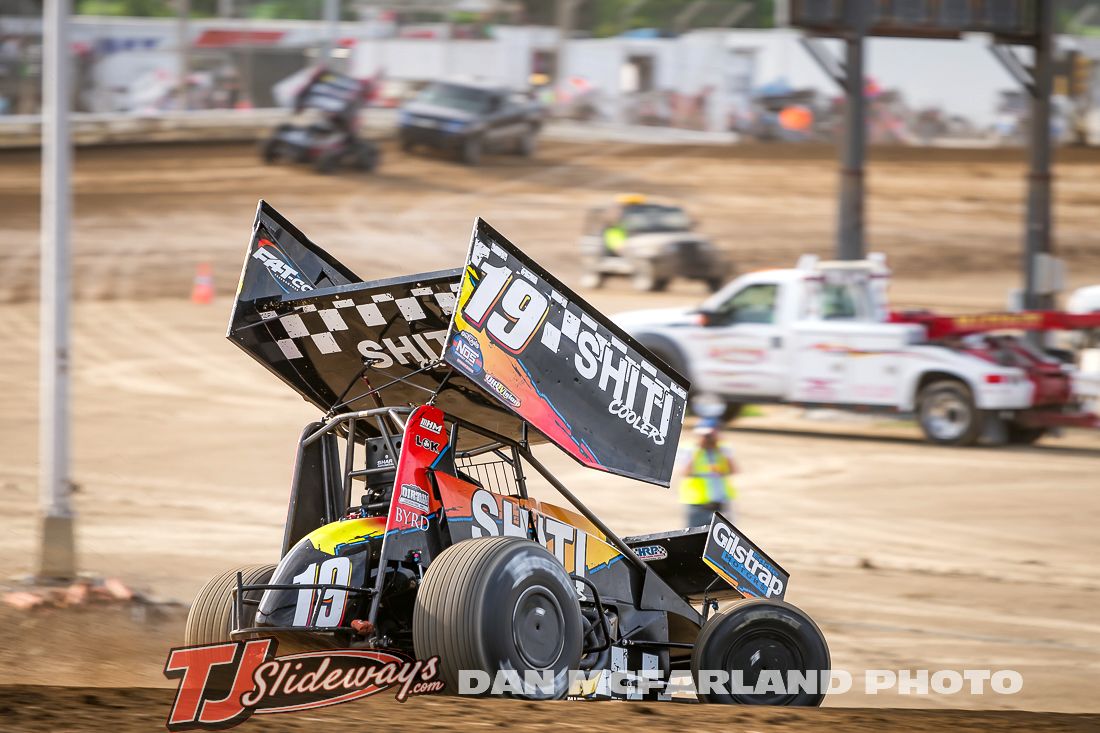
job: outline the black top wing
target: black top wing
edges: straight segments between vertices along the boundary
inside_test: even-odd
[[[267,203],[260,201],[227,337],[323,412],[333,414],[387,405],[420,404],[437,394],[436,404],[447,413],[516,442],[524,437],[523,422],[534,428],[525,435],[532,442],[552,441],[586,466],[667,486],[686,405],[687,382],[479,219],[465,270],[446,270],[365,282],[309,240]]]

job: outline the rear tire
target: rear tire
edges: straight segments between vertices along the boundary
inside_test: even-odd
[[[569,670],[577,668],[582,652],[582,619],[575,589],[563,566],[543,546],[516,536],[469,539],[447,548],[431,562],[417,595],[413,615],[413,637],[416,656],[422,659],[439,656],[440,675],[451,693],[458,692],[459,670],[481,670],[493,677],[500,670],[513,670],[522,682],[525,672],[553,672],[554,689],[516,695],[533,699],[562,697],[568,692]]]
[[[932,382],[921,389],[917,399],[919,424],[927,440],[940,445],[967,446],[975,444],[980,437],[982,429],[981,413],[975,405],[971,391],[967,386],[958,380],[947,379]]]
[[[244,585],[268,583],[274,572],[276,565],[267,564],[263,565],[247,565],[226,571],[207,582],[200,590],[190,608],[185,627],[184,646],[203,645],[231,641],[230,635],[233,609],[232,591],[236,586],[237,573],[242,572]],[[256,606],[245,605],[241,627],[251,626],[256,612]],[[254,591],[245,594],[247,598],[259,599],[262,593]]]
[[[325,175],[333,173],[336,169],[342,156],[336,152],[326,152],[319,155],[314,162],[314,167],[317,172]]]
[[[821,672],[829,670],[831,665],[828,647],[821,631],[808,615],[796,607],[783,601],[755,598],[737,601],[734,605],[708,619],[696,640],[691,659],[691,671],[701,700],[709,703],[787,706],[820,706],[826,692],[820,689]],[[753,688],[763,670],[778,670],[783,684],[787,684],[788,671],[810,672],[818,678],[813,692],[799,690],[791,694],[772,692],[757,694],[739,693],[731,688],[734,681]],[[730,681],[724,684],[725,692],[711,691],[705,692],[700,689],[700,670],[712,670],[731,674]],[[739,681],[733,674],[738,671],[742,674]]]
[[[373,172],[377,167],[379,161],[380,155],[379,151],[372,145],[364,144],[360,144],[356,153],[355,164],[359,171],[366,172]]]
[[[1029,445],[1036,443],[1047,433],[1048,429],[1044,427],[1032,427],[1013,422],[1006,422],[1005,427],[1008,444]]]
[[[517,148],[518,155],[525,157],[533,157],[537,148],[537,142],[536,131],[530,128],[525,134],[518,139]]]
[[[279,161],[281,157],[281,142],[277,139],[273,138],[265,141],[261,147],[261,158],[265,164],[273,164]]]

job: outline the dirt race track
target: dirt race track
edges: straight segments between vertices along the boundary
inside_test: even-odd
[[[835,219],[836,165],[832,149],[794,146],[731,148],[548,143],[534,161],[501,155],[474,170],[438,157],[409,157],[388,146],[377,175],[346,173],[321,178],[305,167],[262,166],[252,146],[223,144],[80,149],[77,156],[75,218],[77,291],[85,297],[123,299],[187,292],[196,261],[213,262],[219,286],[233,288],[257,198],[265,198],[366,278],[452,265],[465,251],[473,216],[482,216],[568,282],[580,275],[574,245],[587,207],[604,204],[617,192],[638,191],[683,202],[701,221],[703,230],[732,252],[742,269],[791,265],[802,252],[830,253]],[[1025,181],[1023,151],[1007,149],[969,151],[897,148],[872,151],[867,212],[869,248],[886,252],[899,276],[928,278],[965,271],[1006,272],[1014,269],[1021,241]],[[33,152],[5,152],[0,157],[0,244],[5,250],[5,275],[0,281],[0,301],[25,299],[35,287],[38,165]],[[1100,233],[1096,228],[1100,151],[1067,149],[1059,152],[1055,208],[1057,248],[1073,268],[1100,269]]]
[[[533,733],[586,732],[602,730],[722,730],[740,733],[763,731],[804,731],[808,733],[875,733],[886,730],[905,730],[914,733],[940,733],[947,728],[957,733],[1072,733],[1094,731],[1100,724],[1100,716],[990,712],[869,710],[737,709],[650,703],[538,703],[507,700],[478,700],[424,697],[412,699],[403,704],[382,696],[310,713],[268,715],[246,722],[242,728],[283,733],[344,729],[382,731],[428,730],[455,733],[484,729],[524,730]],[[15,730],[45,733],[61,730],[103,730],[115,733],[132,733],[161,730],[172,695],[170,691],[146,688],[129,689],[15,686],[0,688],[0,713]]]
[[[318,177],[307,169],[261,166],[249,146],[171,146],[80,150],[74,218],[73,457],[81,566],[91,574],[115,576],[157,600],[186,604],[208,576],[237,564],[276,560],[295,440],[314,412],[223,339],[225,324],[257,197],[263,196],[365,278],[457,266],[465,252],[472,218],[479,214],[571,284],[579,274],[574,247],[585,209],[622,190],[642,191],[683,201],[744,269],[791,264],[803,250],[828,254],[834,220],[835,164],[830,151],[793,147],[723,149],[555,144],[530,161],[501,157],[473,170],[437,158],[404,156],[389,147],[379,175]],[[455,730],[523,721],[524,728],[692,727],[740,730],[1096,730],[1097,718],[1003,714],[1012,710],[1096,713],[1100,653],[1100,434],[1071,431],[1032,447],[956,450],[923,445],[913,425],[774,408],[739,422],[728,435],[742,468],[736,523],[792,572],[789,600],[809,611],[826,633],[835,666],[861,680],[865,670],[1017,670],[1025,685],[1016,695],[849,693],[830,697],[822,711],[738,711],[646,705],[551,705],[537,710],[521,703],[423,699],[401,706],[378,697],[325,712],[263,720],[272,730],[318,729],[319,722]],[[1001,307],[1016,278],[1025,185],[1020,151],[873,151],[869,179],[869,239],[896,268],[895,302],[960,311]],[[181,642],[184,605],[20,611],[0,604],[0,730],[157,730],[163,723],[171,693],[161,672],[168,648]],[[4,336],[0,356],[0,580],[24,575],[33,568],[36,521],[36,328],[37,160],[28,153],[0,153],[0,299]],[[1074,286],[1100,282],[1100,155],[1063,151],[1057,172],[1055,237]],[[674,493],[591,474],[546,447],[541,458],[622,535],[669,528],[680,522]],[[608,312],[649,305],[692,304],[703,288],[683,283],[660,295],[640,295],[615,285],[586,295]],[[195,266],[212,263],[220,296],[210,307],[187,302]]]

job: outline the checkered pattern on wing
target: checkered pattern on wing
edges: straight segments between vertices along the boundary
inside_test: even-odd
[[[405,292],[365,293],[354,293],[345,298],[338,298],[328,301],[295,306],[294,312],[280,315],[273,311],[260,311],[260,317],[272,327],[276,343],[286,358],[291,360],[305,357],[300,347],[303,339],[310,339],[321,354],[340,353],[345,347],[354,348],[355,344],[341,344],[340,332],[349,331],[349,322],[357,326],[356,319],[371,329],[383,326],[399,318],[411,324],[429,317],[424,304],[431,302],[449,317],[453,310],[459,285],[455,283],[438,290],[428,287],[414,287]],[[280,337],[279,326],[284,335]]]

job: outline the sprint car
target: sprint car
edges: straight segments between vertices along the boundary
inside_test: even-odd
[[[302,163],[311,163],[317,172],[325,174],[335,172],[340,166],[371,173],[376,168],[380,159],[380,150],[374,142],[359,135],[359,112],[370,90],[369,83],[319,67],[295,97],[295,120],[279,124],[261,144],[261,157],[265,163],[271,164],[286,160]]]
[[[513,694],[533,698],[670,698],[670,679],[718,671],[737,676],[741,687],[696,688],[706,702],[818,705],[823,689],[759,690],[754,682],[765,674],[827,675],[830,663],[827,641],[808,615],[785,600],[789,573],[718,513],[708,526],[621,538],[562,483],[534,449],[547,442],[590,469],[668,487],[686,406],[687,382],[483,221],[477,219],[464,268],[366,282],[314,244],[270,206],[260,202],[227,337],[322,412],[299,439],[279,562],[228,569],[200,590],[186,622],[186,643],[193,646],[264,636],[307,648],[388,648],[423,659],[437,657],[446,688],[458,690],[461,671],[532,673],[551,684]],[[626,688],[608,683],[624,670],[632,672]],[[565,506],[541,498],[555,492]]]

